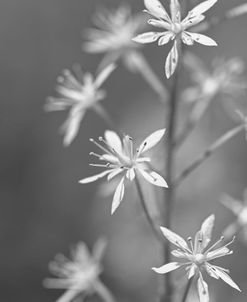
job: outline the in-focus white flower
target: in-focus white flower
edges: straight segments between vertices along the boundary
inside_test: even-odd
[[[167,12],[159,0],[144,0],[144,4],[146,8],[147,13],[154,17],[147,22],[151,25],[162,29],[166,31],[158,32],[147,32],[136,36],[133,40],[139,43],[145,44],[154,42],[158,40],[158,45],[161,46],[166,44],[170,41],[174,41],[173,46],[166,59],[165,70],[168,79],[174,72],[177,66],[178,60],[178,43],[182,42],[187,45],[192,45],[196,42],[208,46],[216,46],[217,44],[214,40],[202,34],[187,31],[187,29],[201,22],[205,17],[203,14],[213,6],[218,0],[208,0],[201,3],[188,12],[187,16],[183,20],[181,17],[181,8],[178,0],[170,0],[170,9],[171,17]]]
[[[99,143],[92,139],[89,140],[99,147],[104,154],[100,155],[92,152],[90,154],[98,158],[99,160],[105,162],[102,164],[90,164],[93,166],[104,168],[106,168],[106,170],[96,175],[80,180],[80,184],[86,184],[97,180],[105,176],[110,180],[118,175],[122,176],[120,181],[115,191],[112,204],[111,213],[113,214],[120,204],[124,197],[125,185],[125,180],[133,181],[137,173],[152,184],[161,187],[167,187],[167,184],[161,175],[151,170],[147,164],[151,161],[149,157],[144,157],[143,154],[155,146],[162,138],[165,133],[165,129],[161,129],[156,131],[147,137],[140,145],[137,150],[134,150],[133,142],[131,137],[127,135],[124,136],[122,141],[116,133],[110,130],[105,131],[105,138],[99,137]]]
[[[228,195],[225,195],[221,200],[222,204],[232,211],[236,217],[236,220],[228,226],[225,230],[223,234],[227,238],[231,237],[236,234],[239,233],[242,240],[246,245],[247,243],[247,189],[245,189],[243,196],[243,201],[242,201],[235,199]]]
[[[119,59],[123,59],[126,64],[128,62],[139,46],[131,40],[140,30],[144,28],[144,20],[143,16],[137,15],[132,15],[130,6],[124,4],[113,10],[102,9],[97,12],[93,19],[94,24],[97,28],[86,29],[85,36],[87,40],[83,45],[84,50],[91,53],[105,53],[105,56],[102,62],[101,66],[107,65]]]
[[[208,248],[210,241],[215,219],[215,215],[211,215],[203,222],[200,230],[195,234],[194,245],[190,236],[187,240],[187,242],[180,236],[166,228],[161,227],[161,230],[166,239],[176,246],[178,248],[171,252],[174,257],[179,258],[180,262],[171,262],[159,268],[153,268],[154,271],[160,274],[168,273],[181,267],[185,267],[188,279],[195,277],[197,278],[197,288],[200,300],[200,302],[209,302],[208,284],[204,281],[202,273],[204,271],[208,273],[208,275],[216,279],[221,279],[232,287],[240,291],[238,286],[230,277],[227,273],[228,270],[212,264],[209,262],[217,258],[232,254],[233,253],[228,247],[233,241],[233,240],[227,244],[221,247],[218,247],[219,243],[223,241],[225,237],[221,237],[215,244]]]
[[[83,73],[78,65],[75,69],[75,75],[67,69],[63,72],[62,76],[58,76],[56,90],[59,96],[57,97],[48,97],[45,109],[48,111],[59,111],[69,109],[69,116],[61,128],[61,130],[64,135],[64,145],[67,146],[71,143],[76,136],[78,132],[80,124],[87,110],[92,109],[101,116],[103,109],[100,103],[98,102],[105,98],[105,90],[99,89],[115,68],[114,64],[109,65],[94,78],[90,73]]]
[[[237,109],[242,110],[247,109],[246,97],[247,95],[247,80],[244,76],[245,68],[245,63],[239,58],[232,58],[228,60],[222,59],[222,58],[214,60],[211,72],[198,57],[190,53],[187,53],[184,58],[185,67],[190,71],[191,78],[195,85],[185,89],[182,95],[182,100],[188,102],[206,101],[211,100],[218,95],[221,96],[225,106],[224,107],[232,112]]]
[[[44,286],[55,289],[65,289],[67,290],[56,302],[69,302],[74,300],[80,294],[89,295],[96,293],[106,300],[105,297],[105,292],[109,292],[100,280],[99,276],[102,271],[101,261],[105,251],[106,243],[105,239],[99,239],[95,244],[93,248],[92,254],[90,254],[89,250],[84,242],[79,242],[71,251],[71,260],[61,254],[56,255],[55,260],[49,263],[49,268],[52,274],[56,275],[56,278],[48,278],[44,280]]]

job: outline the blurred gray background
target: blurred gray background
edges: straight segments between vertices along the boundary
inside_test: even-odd
[[[130,189],[123,203],[114,216],[110,217],[110,207],[112,196],[102,197],[95,193],[96,184],[84,186],[78,184],[78,180],[96,171],[88,168],[91,145],[88,139],[102,134],[105,124],[93,113],[87,114],[80,129],[79,135],[69,148],[64,148],[58,130],[67,113],[45,113],[43,108],[46,97],[54,94],[55,80],[64,67],[70,68],[75,61],[81,63],[84,69],[94,73],[102,56],[85,54],[81,50],[81,31],[91,25],[90,19],[97,5],[115,6],[121,1],[111,0],[42,0],[0,0],[0,185],[0,301],[9,302],[54,301],[62,292],[43,288],[42,280],[49,275],[47,265],[57,252],[68,254],[69,246],[80,240],[86,241],[90,247],[99,236],[104,235],[109,239],[103,279],[120,301],[151,301],[156,291],[156,275],[150,270],[150,266],[162,264],[155,253],[155,241],[142,214],[134,188]],[[217,218],[215,236],[234,218],[219,202],[222,191],[241,199],[243,189],[247,186],[247,147],[242,133],[219,151],[180,187],[174,212],[174,229],[184,235],[194,234],[205,217],[214,212]],[[157,101],[157,97],[138,75],[131,74],[121,66],[106,83],[107,97],[103,103],[124,132],[139,139],[164,125],[165,108]],[[181,169],[207,146],[228,129],[236,125],[224,109],[223,100],[216,99],[199,126],[179,153],[177,169]],[[209,33],[220,45],[215,49],[195,45],[193,49],[208,65],[215,56],[231,57],[239,56],[247,62],[247,16],[242,17],[218,27]],[[234,245],[235,254],[219,262],[231,269],[232,277],[245,292],[239,294],[220,281],[210,280],[209,284],[216,301],[246,301],[247,264],[246,259],[247,246],[237,241]],[[165,82],[163,65],[169,47],[158,48],[155,44],[145,47],[144,54],[155,70]],[[223,0],[208,13],[221,14],[225,9],[244,2],[239,0]],[[128,1],[137,13],[143,9],[143,0]]]

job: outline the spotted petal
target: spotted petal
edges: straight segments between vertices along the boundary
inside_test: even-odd
[[[122,200],[123,200],[124,194],[124,183],[125,177],[123,177],[118,185],[114,194],[112,205],[111,212],[111,214],[113,214],[119,206]]]
[[[211,8],[218,0],[208,0],[206,1],[205,1],[201,3],[192,9],[189,13],[190,16],[195,16],[203,14],[205,12]]]
[[[170,3],[170,8],[172,21],[175,23],[180,23],[181,19],[181,10],[180,5],[178,0],[171,0]]]
[[[170,78],[173,73],[174,73],[178,63],[178,56],[177,41],[174,41],[174,44],[172,48],[167,57],[165,67],[165,71],[167,78]]]
[[[170,40],[174,38],[174,34],[173,33],[168,31],[169,32],[165,32],[162,37],[161,36],[159,40],[158,43],[159,46],[167,44]]]
[[[160,2],[161,1],[155,0],[144,0],[144,4],[150,14],[159,19],[163,19],[169,22],[170,22],[170,18],[164,7]]]
[[[157,173],[153,171],[146,171],[140,168],[138,170],[143,177],[149,182],[154,185],[161,187],[163,187],[168,188],[168,187],[167,183],[162,176]]]
[[[155,146],[155,145],[159,143],[160,139],[161,140],[165,133],[166,129],[161,129],[154,132],[146,138],[144,140],[140,145],[138,149],[139,150],[138,155],[138,156],[143,153],[149,150]]]
[[[198,279],[197,286],[200,302],[208,302],[210,301],[209,297],[208,286],[206,282],[202,279],[202,277]]]
[[[200,44],[202,44],[208,46],[217,46],[217,44],[214,40],[207,36],[202,34],[194,33],[190,32],[186,32],[194,41]]]
[[[158,40],[159,37],[163,35],[163,33],[157,32],[148,32],[138,35],[134,38],[132,40],[138,43],[144,44],[148,43],[152,43]]]
[[[153,270],[157,273],[162,274],[164,274],[172,271],[180,267],[182,265],[177,262],[172,262],[167,264],[166,264],[158,268],[154,267],[151,269]]]
[[[168,229],[164,227],[160,227],[161,230],[163,234],[166,238],[168,240],[173,244],[181,248],[181,247],[187,250],[189,250],[188,246],[186,242],[182,237]]]
[[[102,178],[114,170],[108,170],[106,171],[105,171],[93,176],[85,178],[79,181],[79,183],[84,184],[90,183],[96,181],[101,178]]]

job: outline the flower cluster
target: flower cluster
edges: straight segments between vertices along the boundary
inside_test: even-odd
[[[56,256],[54,261],[50,262],[49,267],[51,272],[58,277],[56,278],[48,278],[44,280],[44,285],[49,288],[60,289],[67,289],[67,291],[59,298],[58,302],[67,302],[71,301],[79,295],[81,294],[86,295],[96,293],[102,296],[106,290],[105,286],[102,283],[99,278],[99,276],[102,271],[101,261],[105,251],[106,243],[105,239],[99,239],[93,248],[92,255],[90,253],[85,243],[80,241],[71,252],[72,261],[70,260],[60,253]],[[102,288],[104,291],[103,293]]]
[[[205,17],[203,14],[213,6],[218,0],[208,0],[201,3],[188,12],[187,16],[183,19],[181,19],[181,8],[178,0],[170,0],[170,9],[171,17],[167,12],[159,0],[144,0],[147,13],[154,17],[147,22],[151,25],[162,29],[166,31],[158,32],[147,32],[136,36],[133,40],[139,43],[145,44],[154,42],[158,40],[158,45],[161,46],[166,44],[170,41],[174,41],[173,46],[166,59],[165,70],[167,78],[171,77],[177,67],[179,54],[178,48],[181,41],[187,45],[192,45],[196,42],[208,46],[216,46],[217,44],[214,40],[202,34],[187,31],[187,29],[201,22]]]
[[[95,79],[93,77],[90,73],[83,73],[78,65],[75,69],[75,76],[68,69],[64,70],[63,75],[57,78],[58,83],[56,90],[60,96],[56,97],[48,97],[45,109],[48,111],[58,111],[70,109],[69,116],[61,128],[61,132],[65,134],[64,141],[64,145],[67,146],[74,140],[78,132],[80,124],[87,110],[91,109],[100,114],[103,109],[99,103],[105,96],[105,92],[100,88],[105,81],[115,69],[115,65],[109,65],[97,75]]]
[[[224,237],[222,237],[214,244],[211,247],[207,248],[210,242],[215,219],[214,215],[211,215],[203,222],[200,230],[195,234],[194,245],[191,237],[187,238],[188,243],[181,237],[179,235],[164,227],[161,227],[161,230],[166,239],[178,248],[171,252],[174,257],[178,258],[181,262],[173,262],[166,264],[159,268],[153,268],[154,271],[160,274],[165,274],[184,266],[186,268],[188,280],[195,276],[197,279],[197,286],[200,302],[209,301],[208,285],[203,278],[202,272],[204,271],[208,273],[208,275],[216,279],[221,279],[232,287],[240,291],[238,286],[230,277],[227,273],[228,270],[210,263],[214,259],[234,253],[227,247],[233,242],[233,240],[221,247],[218,247],[219,243],[223,241]]]
[[[89,153],[105,163],[101,164],[90,164],[93,166],[106,168],[106,170],[96,175],[80,180],[80,184],[86,184],[97,180],[106,176],[108,180],[110,180],[118,175],[123,175],[115,191],[112,204],[111,213],[113,214],[120,204],[124,196],[125,186],[124,184],[126,180],[132,181],[139,175],[146,179],[149,182],[154,185],[162,187],[168,187],[166,182],[163,177],[156,172],[151,170],[147,164],[151,161],[149,157],[144,157],[143,154],[155,146],[162,138],[165,133],[165,128],[154,132],[145,139],[136,150],[134,150],[133,141],[131,137],[127,135],[124,136],[122,141],[116,133],[112,131],[106,131],[104,137],[99,137],[99,143],[92,139],[90,140],[104,152],[104,154],[100,155],[93,152]]]

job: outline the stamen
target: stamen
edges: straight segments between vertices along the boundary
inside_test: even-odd
[[[138,155],[140,155],[144,150],[147,144],[147,142],[144,142],[142,148],[138,150]]]
[[[209,249],[204,252],[205,254],[212,250],[214,247],[215,249],[215,245],[216,246],[221,242],[224,240],[224,236],[221,236],[219,240],[214,243]]]
[[[115,149],[110,146],[107,142],[107,140],[106,142],[102,136],[101,136],[98,138],[100,142],[103,142],[115,155],[116,153]]]
[[[93,152],[90,152],[89,154],[90,156],[94,156],[98,158],[101,158],[103,156],[98,154],[97,154]]]
[[[90,166],[97,167],[110,168],[110,164],[108,163],[106,164],[89,164]]]
[[[93,139],[91,138],[88,140],[93,143],[103,151],[107,153],[108,154],[112,155],[111,152],[102,146],[97,142]]]

